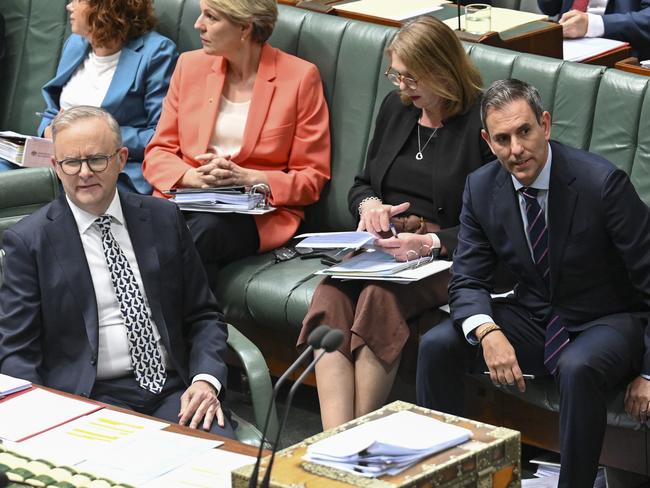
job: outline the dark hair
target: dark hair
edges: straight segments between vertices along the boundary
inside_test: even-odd
[[[157,24],[153,11],[152,0],[88,0],[89,8],[88,20],[93,42],[96,46],[103,47],[111,44],[116,41],[123,43],[131,39],[139,37],[155,28]]]
[[[498,110],[515,101],[523,99],[528,103],[536,118],[537,122],[541,124],[543,109],[539,92],[534,86],[515,78],[511,79],[498,80],[492,83],[483,95],[480,108],[482,124],[484,129],[489,132],[487,128],[486,121],[488,110],[491,108]]]
[[[467,55],[456,35],[445,23],[431,16],[421,16],[407,23],[393,37],[386,50],[388,56],[396,55],[408,68],[410,73],[435,94],[443,100],[442,113],[444,119],[467,111],[481,93],[482,81],[480,74]],[[402,102],[411,103],[403,98]]]

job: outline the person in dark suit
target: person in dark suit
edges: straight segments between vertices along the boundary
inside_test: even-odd
[[[650,59],[650,1],[646,0],[538,0],[538,6],[543,13],[553,16],[559,14],[565,38],[600,37],[629,42],[637,56],[641,59]]]
[[[420,405],[460,415],[463,410],[463,376],[467,371],[480,372],[487,370],[496,386],[516,386],[523,392],[526,385],[522,374],[553,375],[560,392],[560,444],[562,465],[559,486],[565,488],[593,487],[606,423],[605,392],[629,383],[626,405],[628,412],[641,421],[646,421],[650,398],[650,354],[644,346],[650,339],[646,330],[650,298],[650,211],[637,195],[626,174],[601,157],[550,140],[551,115],[543,110],[537,89],[518,80],[500,80],[485,92],[481,108],[485,139],[498,159],[471,174],[466,182],[460,228],[449,291],[452,319],[431,329],[421,340],[417,376],[417,398]],[[517,282],[512,296],[491,300],[490,289],[496,262],[504,262]]]
[[[51,387],[190,426],[234,437],[232,428],[218,399],[225,386],[227,370],[222,358],[226,347],[227,331],[181,213],[172,202],[115,190],[118,176],[127,161],[128,149],[122,145],[119,124],[102,108],[79,106],[58,114],[52,125],[54,145],[53,165],[66,193],[17,224],[3,235],[6,260],[3,285],[0,291],[0,372]]]
[[[387,49],[391,64],[385,74],[398,89],[388,94],[381,105],[363,171],[356,177],[348,197],[350,211],[359,218],[358,230],[365,230],[384,237],[374,243],[400,261],[427,256],[450,257],[456,245],[464,179],[470,172],[492,159],[489,149],[481,137],[479,108],[482,86],[481,78],[452,30],[439,20],[425,16],[404,25],[397,33]],[[449,272],[445,271],[408,285],[366,280],[344,281],[327,278],[317,288],[304,321],[298,345],[302,347],[311,331],[322,323],[340,329],[346,339],[338,351],[323,358],[315,368],[323,427],[328,429],[381,407],[390,391],[412,328],[419,329],[419,323],[430,324],[432,312],[447,302]],[[390,225],[394,226],[397,237],[391,236]]]

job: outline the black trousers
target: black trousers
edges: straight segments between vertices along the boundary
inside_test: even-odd
[[[133,375],[109,380],[96,381],[90,396],[94,400],[155,417],[173,424],[178,424],[178,414],[180,410],[180,398],[187,388],[179,376],[174,371],[167,371],[167,378],[161,393],[156,395],[140,387]],[[215,417],[210,430],[211,433],[234,439],[235,435],[230,418],[230,413],[222,403],[221,407],[224,412],[225,420],[225,427],[220,427]]]
[[[629,314],[616,314],[590,322],[585,330],[571,333],[572,341],[562,352],[554,378],[560,394],[560,444],[562,465],[559,484],[559,488],[592,488],[595,479],[606,425],[606,392],[624,385],[639,374],[644,348],[644,321]],[[468,372],[481,373],[487,370],[481,349],[468,343],[461,330],[448,320],[433,328],[421,338],[416,383],[418,405],[462,416],[464,403],[463,376]],[[493,317],[513,346],[522,372],[539,376],[549,374],[543,364],[544,330],[534,322],[524,307],[515,302],[507,300],[499,301],[493,302]]]
[[[250,215],[229,213],[184,212],[184,216],[190,230],[194,242],[207,273],[211,289],[216,290],[218,285],[216,281],[216,274],[223,267],[231,262],[256,253],[259,248],[259,237],[254,218]]]

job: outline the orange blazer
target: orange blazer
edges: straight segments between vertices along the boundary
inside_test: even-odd
[[[231,159],[242,167],[266,171],[271,191],[271,204],[279,209],[268,214],[255,216],[259,235],[261,252],[283,245],[294,235],[304,215],[303,207],[317,201],[323,187],[330,177],[330,144],[329,115],[318,70],[313,64],[265,44],[263,47],[240,152]],[[223,57],[207,55],[201,50],[184,53],[180,56],[172,78],[155,134],[146,149],[143,170],[144,176],[154,188],[154,195],[162,196],[162,191],[175,187],[186,171],[204,163],[194,160],[195,156],[206,152],[215,126],[228,63]]]

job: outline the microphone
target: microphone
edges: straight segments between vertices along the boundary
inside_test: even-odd
[[[278,429],[275,441],[273,445],[272,452],[261,487],[268,488],[270,483],[270,478],[275,456],[282,431],[286,422],[293,398],[298,388],[315,367],[324,354],[337,350],[343,341],[344,337],[342,332],[336,329],[332,329],[324,336],[320,345],[323,350],[307,367],[294,383],[287,396],[286,403],[282,419]]]
[[[311,354],[313,350],[321,347],[321,343],[331,329],[326,325],[320,325],[313,330],[308,337],[307,342],[308,346],[303,352],[289,367],[276,383],[273,389],[271,400],[268,407],[262,433],[262,437],[257,456],[255,465],[249,481],[249,488],[255,488],[257,485],[257,481],[264,443],[266,439],[266,435],[269,423],[271,412],[275,404],[275,400],[280,388],[288,378],[307,357]]]

